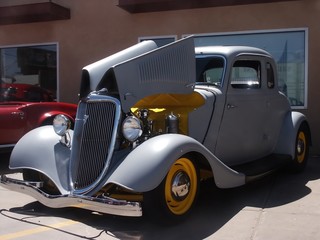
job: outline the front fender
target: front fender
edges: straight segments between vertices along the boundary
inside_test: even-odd
[[[20,139],[13,149],[10,159],[10,163],[9,165],[10,169],[32,169],[41,172],[50,178],[56,185],[63,195],[69,192],[68,169],[70,155],[70,149],[60,143],[60,138],[54,131],[51,126],[43,126],[30,131]],[[69,130],[72,138],[73,131]]]
[[[215,156],[199,142],[192,138],[184,135],[174,134],[165,134],[150,139],[146,141],[132,151],[116,169],[108,179],[107,183],[113,183],[121,186],[133,191],[140,192],[144,192],[152,190],[158,186],[164,178],[172,165],[177,159],[186,154],[192,152],[197,152],[203,155],[207,159],[211,166],[217,186],[223,188],[233,187],[243,185],[245,182],[245,175],[236,172],[225,165]]]

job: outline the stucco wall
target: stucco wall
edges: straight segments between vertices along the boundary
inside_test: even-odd
[[[115,1],[103,0],[55,0],[54,2],[71,9],[71,20],[11,25],[0,25],[0,46],[55,42],[59,43],[59,91],[60,101],[77,102],[77,97],[82,67],[92,62],[115,52],[136,43],[139,37],[146,36],[177,35],[179,39],[183,34],[196,34],[223,32],[280,29],[304,27],[309,29],[308,54],[308,108],[302,111],[308,116],[312,129],[314,144],[313,153],[320,153],[320,117],[318,105],[318,91],[320,87],[319,74],[320,50],[319,46],[320,38],[320,0],[296,1],[273,3],[211,8],[160,12],[131,14],[115,6]],[[0,6],[4,5],[11,1],[1,1]]]

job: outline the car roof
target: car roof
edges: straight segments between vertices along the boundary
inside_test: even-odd
[[[261,55],[271,57],[271,54],[264,50],[259,48],[248,46],[205,46],[201,47],[196,47],[194,52],[198,55],[210,55],[215,54],[222,55],[228,57],[233,57],[241,55],[248,55],[246,54],[255,55]]]

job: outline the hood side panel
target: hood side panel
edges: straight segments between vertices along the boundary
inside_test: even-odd
[[[87,66],[83,68],[83,70],[87,76],[86,75],[86,80],[90,79],[89,80],[87,84],[91,85],[90,86],[90,91],[95,91],[104,74],[113,66],[120,63],[150,51],[156,49],[157,47],[156,43],[153,41],[144,41],[114,54],[98,61]]]
[[[193,38],[186,38],[142,55],[122,63],[114,67],[114,71],[119,91],[121,103],[124,111],[128,111],[136,102],[145,97],[155,94],[166,93],[187,94],[192,93],[193,89],[186,86],[195,81],[195,61],[194,42]]]

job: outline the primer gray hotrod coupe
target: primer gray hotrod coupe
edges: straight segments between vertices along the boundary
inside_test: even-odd
[[[55,118],[53,126],[40,127],[28,133],[16,144],[10,159],[10,168],[23,170],[23,180],[12,179],[5,175],[1,176],[1,186],[30,195],[45,205],[55,208],[73,206],[110,214],[129,216],[141,216],[143,212],[164,215],[170,219],[182,218],[188,214],[194,204],[200,186],[199,181],[212,176],[218,188],[230,188],[240,186],[286,163],[295,171],[302,171],[307,161],[309,146],[311,142],[310,130],[305,115],[292,111],[287,97],[278,90],[275,62],[269,53],[258,48],[239,46],[218,46],[194,48],[194,39],[190,37],[159,48],[153,41],[145,41],[83,68],[80,96],[74,130],[69,129],[69,121],[63,114]]]

